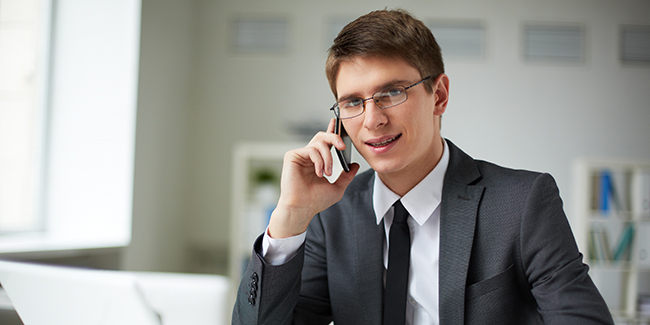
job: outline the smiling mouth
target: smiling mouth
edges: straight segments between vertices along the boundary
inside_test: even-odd
[[[401,137],[401,133],[393,138],[381,142],[375,143],[366,143],[369,145],[375,147],[379,147],[387,145],[392,142],[400,138]]]

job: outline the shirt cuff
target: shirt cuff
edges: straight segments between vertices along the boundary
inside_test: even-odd
[[[297,251],[304,242],[306,238],[306,231],[298,235],[291,237],[279,239],[270,238],[268,231],[268,226],[264,233],[262,244],[262,255],[265,261],[270,264],[275,266],[283,264],[296,254]]]

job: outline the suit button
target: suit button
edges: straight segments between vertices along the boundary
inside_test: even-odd
[[[256,302],[257,293],[258,287],[259,275],[255,272],[254,271],[251,275],[251,280],[249,293],[248,300],[249,305],[254,306]]]

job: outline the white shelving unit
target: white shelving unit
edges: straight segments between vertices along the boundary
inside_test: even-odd
[[[580,249],[585,255],[585,261],[590,267],[590,274],[607,303],[617,324],[650,324],[650,160],[600,159],[583,159],[575,163],[574,170],[575,180],[576,215],[580,219],[575,234]],[[640,303],[642,297],[648,297],[648,302],[644,304]]]
[[[233,298],[236,293],[241,277],[251,256],[254,239],[262,233],[266,226],[264,212],[268,212],[272,206],[260,207],[260,202],[256,202],[256,195],[263,196],[262,201],[266,201],[274,195],[268,185],[274,188],[279,195],[279,183],[283,159],[286,152],[293,149],[303,147],[305,143],[289,142],[247,142],[237,144],[234,148],[232,165],[231,222],[231,235],[229,261],[230,275],[233,282],[231,287]],[[256,180],[256,175],[265,174],[260,177],[267,179],[263,193],[259,193],[260,184]],[[276,197],[274,203],[278,202]]]

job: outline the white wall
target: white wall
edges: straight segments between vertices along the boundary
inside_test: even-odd
[[[129,270],[158,271],[185,271],[187,262],[185,252],[188,233],[188,199],[190,160],[192,153],[189,148],[193,140],[189,135],[188,129],[192,114],[189,95],[194,83],[192,59],[194,54],[193,29],[194,12],[189,2],[172,0],[144,0],[142,4],[142,15],[140,69],[140,80],[138,92],[138,104],[134,185],[133,234],[131,243],[122,256],[122,268]]]
[[[407,1],[327,1],[281,0],[213,1],[145,0],[143,4],[141,74],[136,163],[135,229],[141,228],[143,246],[153,250],[150,265],[167,265],[183,261],[177,244],[221,250],[229,241],[230,168],[233,144],[246,140],[291,140],[287,122],[319,119],[325,125],[330,114],[327,110],[333,100],[324,75],[326,20],[333,16],[358,16],[374,9],[401,7],[413,12],[418,18],[477,19],[484,21],[487,29],[487,57],[480,61],[446,60],[447,72],[451,80],[451,100],[443,121],[443,134],[476,158],[486,159],[506,166],[551,172],[556,178],[570,213],[571,207],[571,162],[579,156],[599,156],[650,157],[650,90],[650,67],[623,67],[618,59],[618,29],[620,24],[650,25],[650,1],[573,0]],[[522,60],[520,45],[522,23],[531,21],[579,23],[585,25],[587,61],[580,64],[530,64]],[[236,16],[249,14],[286,16],[292,24],[290,53],[282,55],[237,55],[230,49],[230,24]],[[156,262],[167,249],[174,252],[172,262]]]

